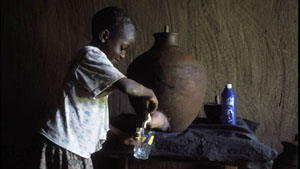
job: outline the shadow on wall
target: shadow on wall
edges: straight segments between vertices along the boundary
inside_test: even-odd
[[[30,150],[25,150],[30,144],[39,124],[39,121],[43,118],[45,110],[49,108],[48,102],[44,99],[46,98],[43,93],[43,89],[41,85],[41,74],[33,69],[39,60],[37,59],[33,59],[28,63],[22,61],[22,56],[28,56],[25,51],[21,56],[22,49],[16,50],[11,49],[13,43],[8,40],[6,44],[2,46],[2,66],[1,99],[1,150],[2,167],[5,166],[16,168],[20,165],[25,164],[20,160],[25,160]]]
[[[51,84],[45,85],[46,83],[45,79],[46,65],[42,65],[48,62],[42,60],[43,58],[37,51],[39,50],[34,46],[33,37],[26,31],[30,31],[21,22],[15,21],[15,16],[9,13],[15,13],[17,14],[16,9],[4,9],[0,12],[6,16],[1,18],[2,22],[1,27],[1,88],[1,158],[2,168],[21,168],[22,162],[25,161],[30,150],[25,150],[30,144],[39,124],[39,122],[45,114],[45,110],[49,109],[50,105],[48,99],[56,94],[47,94],[46,86],[47,87],[53,88]],[[55,98],[50,99],[55,100]]]

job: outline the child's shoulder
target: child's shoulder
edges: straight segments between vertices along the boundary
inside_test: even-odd
[[[106,55],[98,48],[93,46],[85,46],[84,49],[84,53],[87,57],[100,58],[105,57],[106,59]]]
[[[87,52],[99,53],[103,53],[102,52],[99,48],[92,46],[84,46],[84,48],[83,49]]]

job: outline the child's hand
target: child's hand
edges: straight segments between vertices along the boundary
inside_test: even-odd
[[[156,113],[156,111],[158,107],[158,101],[154,93],[152,92],[153,93],[152,97],[151,97],[147,100],[146,101],[146,112],[151,113],[149,114],[153,114],[155,111]]]

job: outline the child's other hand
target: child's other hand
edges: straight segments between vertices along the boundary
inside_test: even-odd
[[[116,145],[120,145],[124,144],[129,145],[133,145],[135,144],[135,140],[133,135],[129,133],[125,132],[124,132],[110,124],[110,129],[108,133],[107,134],[109,142]]]
[[[128,136],[130,137],[125,137],[123,141],[123,144],[128,145],[135,145],[136,142],[134,136]]]
[[[121,135],[115,135],[115,137],[110,140],[110,142],[116,145],[124,145],[122,144],[129,145],[133,145],[135,144],[135,140],[134,136],[127,134],[129,133],[124,134],[126,133],[122,133]]]

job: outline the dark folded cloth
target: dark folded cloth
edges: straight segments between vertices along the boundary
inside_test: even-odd
[[[151,148],[151,157],[155,157],[171,159],[186,160],[203,160],[223,162],[231,162],[235,163],[244,162],[252,162],[259,163],[262,169],[272,169],[273,161],[277,156],[276,150],[259,142],[255,136],[254,133],[260,123],[241,118],[237,118],[237,125],[227,125],[217,124],[206,118],[196,118],[190,126],[184,132],[162,132],[156,131],[154,141]],[[136,120],[136,116],[127,114],[127,115],[122,114],[111,121],[113,125],[127,132],[135,134],[134,133],[137,126]],[[110,146],[107,142],[102,152],[113,155],[125,155],[132,154],[133,146],[124,146],[120,147]]]
[[[207,158],[212,161],[228,162],[247,161],[269,162],[276,158],[277,154],[276,150],[259,142],[255,137],[254,132],[259,124],[248,120],[240,118],[237,118],[237,125],[226,125],[209,123],[204,119],[200,119],[189,126],[189,128],[182,132],[174,133],[156,132],[153,146],[152,147],[151,155],[156,156],[161,156],[182,158],[183,157],[198,160]]]

